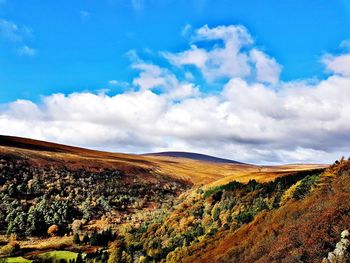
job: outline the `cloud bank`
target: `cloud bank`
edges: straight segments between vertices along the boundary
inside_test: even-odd
[[[350,54],[333,55],[329,54],[322,59],[326,69],[331,73],[326,79],[316,81],[304,80],[282,82],[279,77],[282,67],[276,60],[254,44],[254,40],[245,27],[232,25],[213,27],[204,26],[194,31],[188,49],[176,52],[159,52],[159,58],[152,61],[143,60],[135,51],[129,52],[131,67],[138,73],[130,84],[116,80],[110,81],[110,86],[116,86],[121,83],[128,88],[121,93],[89,92],[66,94],[54,94],[42,98],[40,103],[24,100],[18,100],[5,105],[0,112],[0,133],[22,136],[94,148],[137,153],[168,150],[180,150],[206,153],[252,163],[325,162],[331,162],[350,151]],[[220,85],[220,90],[214,94],[205,90],[205,85]]]

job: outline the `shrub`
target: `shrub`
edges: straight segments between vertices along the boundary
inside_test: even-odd
[[[47,233],[48,234],[51,236],[57,236],[59,231],[59,227],[56,225],[52,225],[48,228]]]
[[[107,246],[108,242],[114,240],[115,237],[110,228],[106,230],[101,232],[102,233],[95,232],[92,234],[89,241],[92,246]]]
[[[235,215],[235,220],[240,224],[245,224],[250,222],[254,219],[254,215],[253,212],[248,210],[249,211],[243,211],[243,212],[241,211],[236,217]]]
[[[14,254],[15,253],[20,250],[20,247],[18,243],[13,241],[11,242],[10,242],[6,245],[0,249],[0,253],[6,255],[6,256],[10,256]]]
[[[81,220],[74,220],[71,227],[73,232],[74,233],[79,232],[81,230],[82,224]]]
[[[89,243],[90,240],[88,235],[86,234],[83,236],[82,243],[85,243],[83,244]]]
[[[78,233],[75,233],[73,236],[73,243],[76,244],[80,244],[80,238]]]
[[[319,177],[319,175],[310,175],[312,176],[308,176],[301,180],[300,184],[297,186],[293,194],[293,198],[297,200],[303,199],[304,197],[308,195],[312,187],[316,182]]]
[[[220,213],[220,209],[218,208],[214,208],[212,211],[212,217],[214,221],[217,221],[219,219]]]

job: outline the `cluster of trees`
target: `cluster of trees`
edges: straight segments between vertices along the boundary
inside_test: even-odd
[[[306,177],[302,179],[298,185],[297,185],[295,190],[293,193],[293,198],[297,200],[298,200],[302,199],[308,195],[312,187],[317,181],[319,177],[319,174],[315,174],[317,175],[311,175]]]
[[[124,180],[125,175],[119,171],[107,168],[92,171],[87,168],[75,170],[69,169],[63,165],[41,166],[35,164],[29,160],[3,155],[0,160],[0,234],[15,234],[19,236],[40,236],[47,235],[48,228],[53,225],[57,225],[59,229],[56,233],[60,235],[70,232],[70,225],[74,219],[83,219],[88,220],[97,219],[103,216],[111,217],[113,211],[122,212],[141,209],[149,203],[155,203],[160,204],[172,200],[177,194],[178,189],[183,189],[184,185],[174,181],[165,181],[163,185],[140,180],[136,181]]]
[[[116,236],[113,232],[111,228],[107,228],[109,229],[100,232],[94,231],[91,235],[85,234],[81,240],[80,237],[78,233],[73,234],[73,243],[78,244],[89,244],[92,246],[101,246],[105,247],[107,246],[109,242],[114,240]]]
[[[311,181],[315,183],[316,179],[319,175],[321,170],[302,172],[291,174],[268,183],[262,183],[252,180],[245,184],[234,181],[222,186],[204,190],[200,188],[186,193],[172,211],[168,213],[161,211],[155,211],[152,218],[137,225],[132,223],[121,231],[121,237],[115,242],[111,255],[115,255],[114,258],[119,258],[119,262],[136,262],[144,260],[148,262],[158,262],[164,260],[171,262],[176,262],[187,255],[189,248],[195,246],[203,246],[214,241],[219,233],[234,232],[243,225],[252,221],[261,211],[270,211],[278,208],[282,197],[288,189],[300,181],[299,186]],[[307,195],[310,189],[298,187],[296,191]]]
[[[51,225],[57,225],[57,229],[56,234],[64,233],[67,232],[68,224],[75,216],[79,216],[80,212],[71,205],[70,202],[63,200],[51,200],[45,197],[36,199],[36,203],[29,204],[24,204],[19,200],[12,198],[5,194],[1,193],[0,198],[2,201],[0,223],[0,230],[4,231],[8,234],[15,234],[19,236],[38,236],[46,234]]]

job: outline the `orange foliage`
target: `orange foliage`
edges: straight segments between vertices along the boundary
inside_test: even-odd
[[[48,228],[47,233],[51,236],[56,236],[58,234],[59,228],[57,225],[52,225]]]
[[[339,238],[339,234],[345,229],[350,229],[350,176],[347,175],[350,170],[350,162],[345,162],[339,166],[330,168],[334,172],[339,176],[334,177],[322,176],[319,185],[310,196],[302,200],[289,202],[288,204],[276,210],[268,212],[264,212],[257,216],[254,221],[247,225],[243,226],[233,233],[227,232],[209,242],[205,249],[202,244],[197,244],[191,247],[189,253],[193,255],[185,259],[184,262],[259,262],[263,263],[268,262],[321,262],[323,257],[333,249]]]

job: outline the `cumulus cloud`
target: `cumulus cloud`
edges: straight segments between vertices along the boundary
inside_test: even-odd
[[[247,53],[241,51],[241,48],[252,43],[251,37],[244,26],[219,26],[214,28],[210,28],[207,26],[203,26],[197,30],[193,38],[194,43],[205,41],[218,41],[218,45],[214,45],[209,51],[204,48],[197,47],[197,45],[191,45],[190,49],[185,51],[174,54],[168,52],[164,52],[164,56],[172,63],[177,66],[192,65],[198,68],[206,79],[210,81],[225,77],[227,78],[236,77],[244,77],[250,74],[249,57]]]
[[[173,64],[179,67],[190,65],[194,66],[200,70],[206,80],[211,82],[221,78],[236,78],[234,77],[248,78],[255,77],[257,81],[275,84],[279,81],[279,77],[281,68],[274,58],[271,58],[266,54],[257,48],[252,48],[253,40],[245,27],[241,26],[221,26],[210,28],[206,25],[198,29],[193,37],[193,43],[188,50],[177,53],[163,52],[164,57],[168,59]],[[200,48],[195,44],[205,42],[210,42],[214,40],[214,45],[210,45],[210,49]]]
[[[346,76],[350,76],[350,54],[344,54],[342,55],[336,56],[330,55],[326,55],[323,59],[323,61],[326,65],[328,70],[332,71],[334,73]]]
[[[139,75],[133,80],[133,84],[138,87],[142,90],[150,90],[158,88],[164,90],[166,93],[167,97],[174,99],[180,99],[197,95],[199,94],[199,89],[195,84],[184,81],[179,81],[175,74],[165,68],[153,64],[147,63],[139,59],[137,55],[133,54],[134,63],[132,64],[132,68],[140,71]]]
[[[258,81],[275,84],[279,81],[279,77],[281,72],[281,67],[276,61],[274,58],[271,58],[265,54],[263,52],[256,49],[254,49],[250,52],[250,56],[251,60],[254,64],[256,69],[256,78]]]
[[[255,163],[308,162],[330,162],[344,154],[348,154],[350,137],[350,78],[343,63],[347,54],[327,56],[324,60],[326,67],[333,72],[328,78],[311,82],[307,80],[284,82],[278,79],[282,67],[274,59],[256,47],[240,50],[243,45],[253,45],[253,40],[245,28],[233,26],[210,28],[206,26],[198,30],[194,38],[198,41],[221,40],[222,47],[215,42],[206,45],[206,49],[196,46],[178,53],[162,53],[174,66],[154,63],[141,59],[135,51],[129,53],[132,67],[136,74],[128,89],[122,93],[113,95],[88,93],[56,94],[44,97],[39,104],[26,100],[18,100],[7,105],[0,110],[0,133],[23,136],[95,148],[131,152],[146,152],[168,150],[179,150],[200,152]],[[202,86],[208,84],[198,81],[195,69],[184,67],[187,63],[208,74],[212,74],[209,81],[213,81],[221,75],[227,78],[223,85],[222,80],[216,83],[222,87],[217,93],[206,93]],[[248,68],[246,73],[236,71],[236,66],[229,65],[221,68],[226,63],[242,63]],[[118,85],[118,81],[111,81],[109,85]],[[208,73],[204,71],[210,68],[215,72]],[[231,62],[232,57],[241,61]],[[217,54],[228,52],[226,56]]]

